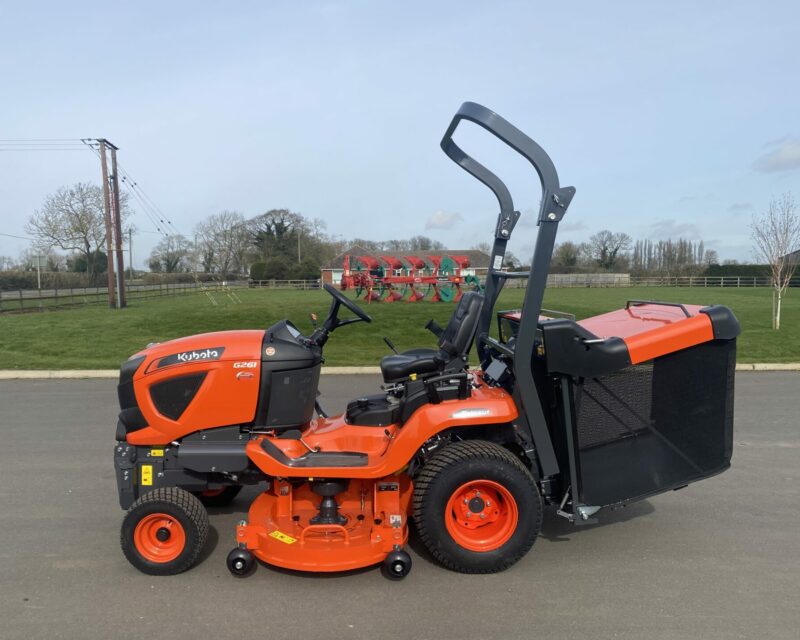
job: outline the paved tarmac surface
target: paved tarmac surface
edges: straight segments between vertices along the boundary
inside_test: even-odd
[[[213,512],[210,546],[205,561],[185,574],[161,579],[143,575],[128,565],[119,548],[120,511],[111,461],[116,410],[113,380],[45,381],[7,381],[0,383],[0,639],[100,638],[257,638],[305,640],[315,638],[436,638],[648,638],[793,638],[800,634],[800,373],[750,373],[738,375],[734,467],[720,476],[615,512],[601,513],[601,525],[576,528],[550,514],[532,552],[508,572],[487,576],[467,576],[448,572],[413,550],[414,569],[406,581],[391,583],[373,569],[332,576],[299,574],[261,567],[247,580],[231,578],[223,562],[233,543],[234,526],[253,494],[241,494],[232,508]],[[376,378],[327,376],[321,381],[329,409],[341,410],[347,398],[375,389]]]

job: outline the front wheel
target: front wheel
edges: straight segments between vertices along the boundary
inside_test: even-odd
[[[542,500],[534,479],[518,458],[500,445],[483,441],[465,441],[449,445],[437,452],[426,464],[415,481],[414,496],[414,520],[421,539],[432,555],[447,568],[464,573],[492,573],[504,570],[515,563],[529,551],[540,531],[543,512]]]
[[[195,564],[206,542],[209,526],[208,515],[200,501],[190,493],[177,487],[157,488],[139,498],[129,509],[123,521],[121,532],[121,544],[124,555],[138,570],[151,575],[172,575],[185,571]]]

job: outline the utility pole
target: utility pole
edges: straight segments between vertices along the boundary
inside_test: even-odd
[[[116,307],[114,264],[112,243],[113,239],[111,209],[111,200],[109,186],[109,180],[106,153],[106,140],[102,139],[98,139],[99,148],[101,163],[103,192],[104,196],[104,220],[106,231],[107,267],[108,303],[111,309]]]
[[[112,176],[111,176],[113,192],[113,215],[116,256],[116,264],[118,308],[122,308],[126,307],[124,264],[124,256],[122,248],[122,240],[121,215],[119,185],[116,154],[118,148],[107,141],[105,141],[111,149]]]
[[[129,240],[129,279],[133,279],[134,275],[133,274],[133,265],[132,242],[132,226],[129,226],[128,232]]]

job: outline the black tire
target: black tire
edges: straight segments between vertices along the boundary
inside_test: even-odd
[[[139,498],[128,510],[122,524],[121,533],[121,545],[124,555],[134,567],[147,574],[154,575],[174,575],[187,570],[195,564],[206,542],[209,528],[208,514],[199,499],[188,492],[177,487],[162,487],[154,490]],[[156,535],[166,536],[164,540],[157,538],[166,545],[172,539],[172,548],[176,557],[169,555],[162,559],[155,557],[154,552],[137,546],[137,540],[141,543],[142,538],[152,539],[144,533],[148,522],[154,522],[153,527],[157,526],[159,513],[164,515],[164,520],[170,523],[168,527],[157,528]],[[142,528],[137,536],[137,527],[141,524]],[[164,549],[157,549],[155,553],[162,553]],[[182,543],[179,537],[182,533],[183,539]]]
[[[243,488],[242,485],[227,485],[222,490],[222,492],[214,495],[203,495],[204,492],[191,492],[207,507],[221,507],[229,505],[233,501]]]
[[[422,469],[415,481],[413,504],[413,518],[421,540],[432,555],[445,567],[458,572],[474,574],[499,572],[509,568],[529,551],[540,531],[543,513],[543,503],[537,486],[529,470],[510,451],[495,443],[474,440],[455,443],[447,446],[434,454]],[[498,547],[484,551],[469,550],[457,542],[448,529],[446,522],[446,508],[452,496],[465,483],[488,481],[502,487],[513,498],[518,514],[515,524],[509,524],[510,537]]]

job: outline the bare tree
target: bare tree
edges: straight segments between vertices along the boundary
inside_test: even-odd
[[[200,260],[205,270],[209,272],[217,272],[223,274],[243,272],[245,265],[245,257],[251,245],[252,238],[251,231],[242,214],[234,211],[225,210],[217,214],[211,216],[205,221],[198,224],[196,228],[196,242]]]
[[[33,271],[40,269],[43,271],[57,271],[64,270],[66,266],[66,257],[56,252],[52,246],[35,243],[20,254],[18,264],[22,270]]]
[[[148,263],[152,271],[171,273],[183,271],[188,268],[187,259],[192,249],[192,245],[183,235],[170,235],[161,240],[152,250]]]
[[[628,234],[624,233],[615,233],[608,230],[603,230],[590,237],[589,242],[589,251],[592,258],[599,266],[605,269],[611,269],[622,255],[630,248],[632,240]]]
[[[709,265],[719,265],[719,257],[717,251],[712,249],[709,249],[704,251],[703,258],[703,263],[708,266]]]
[[[758,260],[767,263],[770,268],[773,290],[773,329],[780,330],[781,308],[782,300],[798,265],[798,252],[800,252],[800,217],[797,212],[797,206],[791,194],[787,193],[777,199],[772,199],[766,212],[759,216],[754,216],[751,226],[751,236],[754,243],[754,252]]]
[[[47,197],[42,207],[30,217],[26,226],[26,231],[37,239],[40,246],[55,246],[64,250],[80,254],[86,260],[88,275],[93,278],[96,274],[95,263],[95,256],[104,247],[106,234],[104,222],[102,187],[88,183],[77,183],[69,187],[63,187]],[[120,199],[122,219],[126,219],[129,213],[128,194],[122,192]]]

